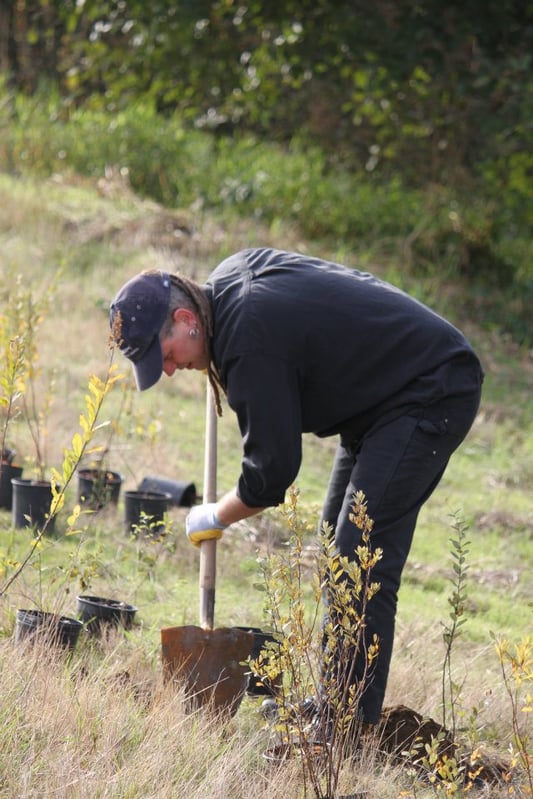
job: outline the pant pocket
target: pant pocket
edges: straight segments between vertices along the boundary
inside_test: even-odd
[[[445,435],[448,431],[448,419],[446,418],[437,422],[426,419],[421,419],[417,427],[424,433],[429,435],[438,436]]]

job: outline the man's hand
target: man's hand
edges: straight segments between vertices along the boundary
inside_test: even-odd
[[[195,546],[199,546],[201,541],[216,539],[220,539],[226,526],[219,521],[216,513],[217,507],[217,503],[206,503],[192,508],[185,520],[186,528],[186,533],[189,539]]]

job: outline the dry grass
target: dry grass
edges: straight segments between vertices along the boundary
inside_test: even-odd
[[[228,721],[215,720],[206,710],[187,715],[181,690],[163,683],[160,665],[120,633],[100,642],[83,637],[71,658],[34,645],[15,644],[12,638],[5,638],[0,647],[2,686],[0,701],[0,750],[3,767],[0,779],[0,797],[7,799],[122,797],[130,799],[172,799],[181,795],[197,799],[300,799],[303,795],[301,771],[296,761],[277,769],[267,764],[262,755],[273,739],[258,712],[258,699],[246,698],[236,716]],[[386,758],[377,758],[375,749],[369,745],[356,765],[346,765],[342,784],[347,792],[365,789],[373,799],[391,799],[401,796],[422,798],[433,795],[428,785]],[[391,693],[401,695],[406,704],[424,705],[409,659],[400,659]],[[494,724],[507,714],[500,692],[493,685],[491,717]],[[508,795],[507,788],[481,786],[472,796],[498,799]],[[425,696],[427,707],[435,703],[435,696]],[[477,686],[478,702],[487,686]]]
[[[4,642],[1,653],[3,675],[1,748],[3,762],[9,765],[0,782],[0,795],[4,797],[169,797],[180,796],[195,797],[281,797],[287,786],[268,779],[269,788],[254,757],[257,743],[232,724],[215,723],[206,715],[185,716],[181,694],[162,685],[158,673],[130,656],[125,663],[121,657],[120,643],[100,663],[88,662],[82,657],[68,664],[60,657],[53,658],[45,651]]]

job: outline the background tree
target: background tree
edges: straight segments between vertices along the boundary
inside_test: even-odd
[[[237,4],[231,0],[154,0],[149,4],[136,0],[8,0],[2,7],[0,66],[16,88],[33,93],[43,77],[58,82],[64,97],[76,103],[100,104],[113,111],[140,97],[149,97],[161,113],[180,112],[190,124],[226,134],[238,128],[289,143],[294,138],[319,144],[334,160],[384,175],[398,169],[412,181],[461,179],[462,172],[477,172],[491,158],[494,177],[522,168],[531,121],[532,7],[517,0],[488,0],[481,9],[478,0],[444,5],[436,0],[413,4],[408,0],[286,0],[283,4],[254,0]]]

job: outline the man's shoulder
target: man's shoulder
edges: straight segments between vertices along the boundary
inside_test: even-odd
[[[249,259],[259,250],[248,248],[234,253],[223,259],[214,269],[209,276],[207,282],[211,284],[217,280],[234,273],[241,273],[249,268]]]

